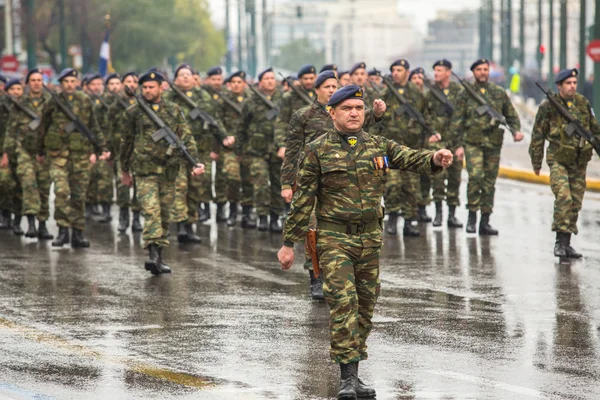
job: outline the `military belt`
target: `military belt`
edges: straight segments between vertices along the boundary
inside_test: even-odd
[[[365,223],[355,224],[340,224],[321,220],[317,220],[317,228],[320,229],[332,231],[339,233],[345,233],[343,234],[353,235],[365,233],[370,233],[375,231],[380,228],[381,228],[381,224],[379,220],[364,224]]]

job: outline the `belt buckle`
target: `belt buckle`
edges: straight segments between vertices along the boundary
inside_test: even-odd
[[[367,224],[362,223],[358,223],[357,226],[356,234],[360,234],[364,233],[364,232],[366,225]]]

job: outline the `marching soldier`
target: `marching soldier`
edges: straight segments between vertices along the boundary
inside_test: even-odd
[[[358,62],[352,66],[349,72],[351,83],[360,87],[363,91],[365,98],[365,104],[367,104],[367,108],[371,104],[375,98],[379,97],[374,91],[371,87],[367,87],[368,76],[365,62]]]
[[[341,382],[337,399],[375,398],[375,391],[358,378],[358,363],[367,359],[367,339],[371,331],[374,306],[380,292],[379,261],[382,239],[382,227],[383,211],[381,203],[386,177],[390,166],[420,173],[437,172],[452,163],[452,154],[447,150],[441,150],[434,154],[430,151],[409,149],[383,137],[370,135],[362,129],[365,117],[364,96],[359,86],[351,85],[337,91],[328,103],[335,128],[308,145],[305,158],[299,173],[298,186],[286,224],[282,247],[277,255],[283,269],[288,270],[294,262],[293,244],[304,240],[316,198],[317,245],[320,269],[324,277],[323,291],[330,310],[331,360],[340,364]]]
[[[57,77],[61,87],[61,94],[49,100],[42,119],[44,126],[44,136],[43,145],[46,157],[50,158],[50,175],[54,184],[55,198],[55,217],[59,230],[58,237],[52,242],[53,246],[61,247],[69,242],[69,228],[72,228],[71,246],[76,247],[89,247],[90,243],[84,236],[85,220],[84,212],[87,190],[89,185],[91,165],[96,164],[97,156],[93,151],[101,151],[100,159],[105,160],[110,157],[104,137],[101,131],[93,111],[93,104],[89,97],[83,93],[76,90],[77,78],[77,71],[68,67]],[[92,136],[88,137],[82,132],[75,130],[69,132],[68,125],[72,122],[57,102],[72,110],[79,119],[89,130]]]
[[[479,235],[497,235],[498,231],[489,224],[490,216],[493,210],[495,187],[500,161],[500,156],[505,130],[499,127],[500,121],[493,120],[487,114],[479,115],[477,109],[482,105],[477,101],[465,90],[458,98],[449,131],[450,135],[459,139],[459,146],[455,153],[457,158],[466,157],[467,169],[469,177],[467,188],[467,206],[469,213],[466,231],[470,233],[476,233],[477,212],[481,211],[479,230]],[[520,141],[524,138],[520,130],[520,121],[517,113],[508,96],[503,88],[489,81],[489,61],[483,58],[474,62],[471,67],[475,80],[471,86],[491,107],[506,118],[506,123],[515,130],[514,141]]]
[[[325,64],[321,69],[319,72],[319,74],[326,71],[334,71],[337,78],[337,74],[338,68],[336,64]]]
[[[338,73],[338,77],[339,83],[341,87],[348,86],[350,83],[351,85],[351,79],[349,71],[343,70],[345,71],[341,71]]]
[[[593,145],[576,135],[567,135],[566,130],[569,122],[550,101],[546,100],[541,104],[536,116],[529,152],[535,174],[539,176],[544,154],[544,146],[546,139],[549,143],[546,154],[548,165],[550,169],[550,184],[555,197],[552,231],[556,232],[556,240],[553,254],[558,257],[577,258],[583,257],[571,245],[571,235],[578,233],[577,222],[586,187],[586,170],[593,153]],[[576,92],[578,80],[578,69],[567,69],[559,72],[555,79],[558,90],[558,94],[549,94],[576,120],[595,137],[596,143],[600,138],[600,126],[591,108],[589,101],[582,95]]]
[[[424,81],[424,69],[421,67],[417,67],[410,72],[409,77],[409,81],[413,83],[421,92],[425,94]]]
[[[145,222],[142,237],[144,242],[143,246],[149,250],[149,259],[145,264],[145,269],[156,275],[163,273],[170,273],[171,269],[164,263],[162,249],[170,245],[167,236],[170,215],[175,193],[175,181],[180,169],[180,154],[178,149],[173,147],[164,139],[156,141],[151,136],[159,127],[143,109],[138,102],[125,110],[120,156],[123,183],[130,187],[132,179],[131,172],[135,174],[139,200],[143,211]],[[196,145],[182,110],[178,105],[163,98],[161,85],[164,79],[159,72],[147,72],[138,79],[142,89],[143,101],[151,110],[158,117],[174,132],[187,148],[193,159],[197,157]],[[195,176],[204,173],[204,165],[197,164],[191,170],[191,175]]]
[[[14,197],[17,196],[17,182],[12,169],[8,167],[4,168],[0,168],[0,229],[9,229],[13,228],[12,217]],[[0,94],[0,146],[3,147],[8,119],[9,115],[9,102],[4,94]],[[0,89],[5,90],[8,79],[0,74]],[[15,86],[14,90],[18,90]]]
[[[368,71],[368,79],[370,86],[378,96],[383,89],[382,82],[382,78],[379,71],[377,69],[373,68]]]

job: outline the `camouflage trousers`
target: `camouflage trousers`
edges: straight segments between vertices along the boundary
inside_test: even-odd
[[[120,161],[115,161],[115,171],[117,195],[116,201],[118,206],[121,208],[130,208],[134,212],[142,210],[137,199],[137,195],[132,198],[131,191],[131,187],[122,184],[121,179],[122,171]],[[134,185],[136,184],[136,180],[134,178]],[[134,186],[134,193],[136,190]]]
[[[389,170],[385,189],[384,199],[386,208],[386,212],[397,212],[402,208],[405,219],[415,219],[417,215],[418,205],[417,199],[420,195],[420,176],[415,173],[397,170]]]
[[[241,180],[240,161],[233,150],[224,149],[221,153],[216,165],[215,186],[215,202],[220,203],[224,203],[228,201],[234,203],[238,203],[241,197],[240,194]]]
[[[448,168],[430,178],[433,190],[433,202],[441,202],[445,200],[448,206],[459,206],[460,204],[459,193],[461,180],[461,176],[463,165],[463,161],[455,158],[452,165]]]
[[[494,204],[495,186],[499,168],[501,148],[488,148],[466,144],[464,147],[468,174],[469,177],[467,187],[467,207],[469,211],[477,211],[481,210],[482,213],[492,213]]]
[[[71,154],[66,157],[58,156],[50,156],[50,176],[54,184],[55,202],[55,206],[54,217],[59,227],[71,227],[77,229],[84,230],[85,226],[85,218],[84,213],[87,191],[89,184],[91,165],[89,158],[89,154]]]
[[[318,236],[317,245],[320,266],[323,277],[323,289],[326,301],[330,309],[330,338],[331,342],[330,355],[333,362],[346,364],[368,359],[366,341],[372,329],[372,319],[376,302],[380,292],[379,263],[381,247],[357,247],[347,246],[342,240],[338,244],[332,245],[331,240],[323,241]]]
[[[242,192],[241,201],[242,206],[253,206],[254,202],[254,190],[250,171],[252,162],[252,157],[248,155],[243,155],[240,162],[240,172]]]
[[[281,196],[281,187],[280,172],[282,164],[282,160],[273,155],[271,160],[266,160],[260,157],[253,157],[250,170],[254,194],[254,204],[256,208],[257,215],[261,216],[265,216],[271,213],[279,215],[283,214],[284,205],[283,199]]]
[[[142,234],[143,244],[144,249],[151,244],[155,244],[161,247],[168,247],[170,243],[167,237],[171,211],[173,204],[175,193],[175,187],[174,180],[168,178],[166,172],[158,175],[136,176],[137,188],[137,197],[141,207],[144,220],[144,226]]]
[[[171,221],[176,222],[192,222],[198,219],[198,212],[197,208],[201,201],[200,193],[204,184],[206,179],[210,180],[210,169],[208,169],[204,175],[196,176],[192,176],[190,168],[187,164],[182,164],[179,169],[175,182],[175,188],[174,201],[171,208],[170,217]]]
[[[578,234],[578,230],[577,226],[578,214],[582,207],[582,203],[586,188],[586,175],[587,165],[582,167],[575,164],[567,165],[554,161],[548,163],[550,170],[550,183],[552,191],[555,197],[552,231]]]
[[[15,196],[15,192],[18,188],[17,181],[11,167],[7,166],[6,168],[0,168],[0,210],[8,210],[13,211],[13,201]]]
[[[425,206],[429,205],[432,199],[431,196],[431,177],[427,175],[420,175],[420,195],[418,199],[418,206]]]
[[[90,174],[90,183],[88,189],[87,202],[91,204],[112,203],[113,199],[113,176],[114,174],[112,165],[113,161],[98,160],[92,167]]]
[[[49,193],[51,184],[49,168],[49,163],[47,160],[41,165],[34,156],[22,149],[18,149],[17,154],[17,174],[23,194],[22,199],[22,215],[36,215],[39,221],[46,221],[49,217]]]

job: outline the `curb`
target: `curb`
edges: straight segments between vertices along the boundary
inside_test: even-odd
[[[548,185],[550,184],[549,175],[544,174],[539,176],[536,175],[531,171],[515,168],[500,166],[498,176],[503,178],[515,180],[524,182]],[[596,179],[592,179],[588,178],[586,181],[586,190],[593,192],[600,192],[600,180]]]

